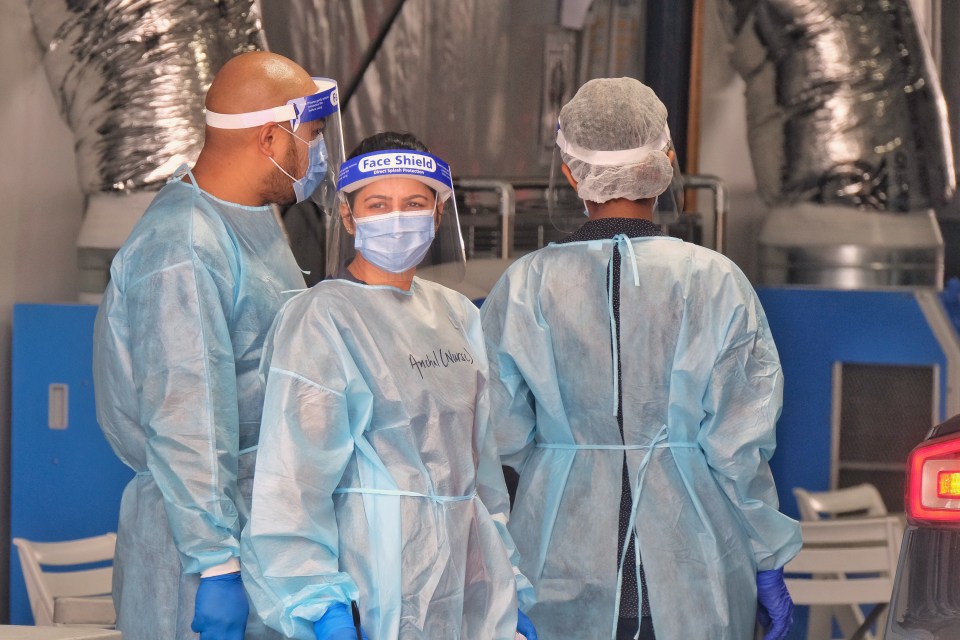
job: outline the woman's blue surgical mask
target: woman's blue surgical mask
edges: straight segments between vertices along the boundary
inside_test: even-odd
[[[399,211],[356,218],[355,247],[368,262],[390,273],[401,273],[417,265],[427,253],[435,235],[434,208],[414,211]]]
[[[322,134],[318,134],[316,138],[308,142],[294,133],[284,128],[289,134],[308,145],[308,165],[303,178],[296,179],[286,171],[271,157],[270,159],[281,172],[292,180],[293,187],[297,203],[304,201],[313,193],[322,181],[328,170],[328,154]]]

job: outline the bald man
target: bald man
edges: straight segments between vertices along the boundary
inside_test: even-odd
[[[227,61],[212,83],[206,99],[208,125],[204,146],[192,171],[183,166],[158,194],[113,261],[110,281],[96,320],[93,352],[98,422],[115,452],[137,474],[124,491],[120,512],[113,590],[118,626],[126,640],[184,639],[229,640],[266,636],[256,620],[247,625],[249,606],[239,572],[239,536],[248,514],[263,395],[257,371],[264,337],[289,291],[305,288],[304,281],[270,205],[291,203],[307,196],[326,168],[320,133],[324,119],[291,122],[289,100],[319,95],[318,86],[304,70],[285,57],[253,51]]]

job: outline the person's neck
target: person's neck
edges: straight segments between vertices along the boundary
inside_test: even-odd
[[[590,214],[588,219],[593,220],[609,218],[628,218],[652,221],[653,217],[654,199],[635,201],[619,198],[603,203],[586,202],[585,204]]]
[[[410,290],[416,267],[407,270],[400,273],[393,273],[380,268],[366,260],[361,253],[357,252],[354,259],[348,267],[348,271],[358,280],[369,285],[379,285],[395,287],[406,291]]]
[[[215,197],[228,202],[244,206],[263,206],[270,203],[265,202],[257,189],[259,181],[250,179],[249,173],[240,163],[229,158],[224,154],[213,155],[207,151],[202,150],[195,165],[191,171],[199,188]]]

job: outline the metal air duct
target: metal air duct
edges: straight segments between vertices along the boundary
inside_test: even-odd
[[[935,69],[908,0],[727,0],[720,4],[734,49],[734,65],[746,80],[749,142],[760,194],[772,209],[761,233],[761,277],[766,284],[801,284],[848,288],[899,286],[939,286],[942,280],[943,244],[932,209],[942,205],[954,194],[955,180],[945,104]]]
[[[64,118],[74,132],[78,175],[88,204],[78,242],[81,299],[97,300],[107,281],[110,260],[154,195],[180,164],[195,162],[203,141],[203,99],[215,72],[235,53],[265,46],[256,0],[27,0],[49,82]]]

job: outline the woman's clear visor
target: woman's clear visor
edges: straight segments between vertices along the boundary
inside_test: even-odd
[[[368,216],[381,215],[386,212],[401,211],[408,199],[418,203],[425,202],[434,210],[435,232],[430,247],[417,265],[416,275],[449,286],[461,282],[465,272],[465,255],[450,169],[447,163],[432,154],[409,150],[387,150],[368,153],[349,159],[341,165],[338,183],[339,190],[338,215],[331,217],[328,235],[327,269],[328,277],[347,277],[348,270],[358,251],[355,247],[355,220]],[[417,194],[429,196],[424,199],[416,199]]]

